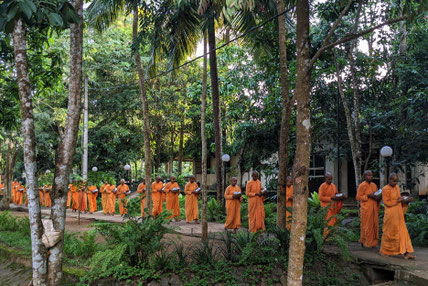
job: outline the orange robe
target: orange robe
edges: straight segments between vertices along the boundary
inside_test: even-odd
[[[79,206],[78,195],[79,195],[77,190],[77,186],[76,185],[72,185],[71,187],[72,199],[72,210],[78,210]]]
[[[107,213],[112,214],[116,213],[115,212],[115,209],[116,195],[114,192],[116,188],[116,186],[114,185],[109,185],[111,184],[107,185],[105,192],[108,194],[106,207],[107,209]]]
[[[28,197],[27,190],[28,189],[24,188],[25,203],[26,206],[28,206]]]
[[[96,200],[98,192],[98,190],[96,186],[88,186],[87,189],[88,190],[87,192],[89,208],[89,212],[93,213],[94,212],[97,210],[97,205]],[[96,192],[93,192],[94,191]]]
[[[325,219],[327,221],[327,225],[330,226],[334,226],[337,222],[337,217],[334,217],[340,212],[343,203],[340,201],[333,201],[332,202],[331,197],[336,196],[334,195],[338,193],[336,187],[332,182],[330,185],[324,182],[319,188],[319,196],[321,207],[327,207],[330,203],[331,201],[331,204],[327,212]],[[327,228],[325,228],[324,231],[324,238],[326,238],[329,232]]]
[[[85,211],[86,213],[87,209],[87,195],[85,189],[85,187],[81,186],[78,192],[78,210],[82,212]]]
[[[262,188],[260,180],[255,181],[252,179],[247,183],[246,190],[246,194],[248,197],[248,210],[249,228],[249,232],[255,233],[258,231],[265,231],[265,211],[263,203],[265,198],[262,196],[260,197],[256,195],[261,193]]]
[[[52,186],[48,185],[47,184],[44,188],[44,196],[45,206],[47,207],[51,207],[51,201],[50,192],[52,188]]]
[[[408,231],[406,225],[404,215],[409,205],[396,200],[400,197],[400,190],[398,186],[392,187],[388,185],[383,188],[382,194],[382,198],[385,208],[385,212],[383,222],[383,235],[382,235],[380,252],[387,255],[396,255],[410,253],[414,252]]]
[[[44,206],[45,205],[44,200],[44,196],[43,187],[39,187],[39,194],[40,206]]]
[[[71,201],[72,197],[71,186],[73,185],[69,184],[68,187],[67,197],[67,201],[66,206],[69,207],[71,206]]]
[[[195,191],[198,187],[198,186],[196,182],[190,183],[189,181],[185,186],[184,192],[186,196],[185,199],[185,210],[186,222],[190,222],[196,220],[198,220],[198,199],[199,195],[191,192]]]
[[[152,183],[152,195],[153,207],[152,216],[155,216],[161,213],[162,211],[162,194],[161,190],[163,187],[163,183],[161,182],[157,183],[156,181]]]
[[[5,190],[4,184],[0,184],[0,195],[4,195],[4,188]]]
[[[288,199],[293,195],[293,186],[287,187],[286,185],[286,208],[292,208],[293,202]],[[291,227],[291,225],[292,215],[287,209],[286,212],[286,226],[289,231]]]
[[[106,187],[107,189],[108,184],[103,184],[100,189],[101,197],[103,212],[105,214],[109,213],[108,212],[107,205],[107,201],[109,196],[106,192]]]
[[[240,210],[242,197],[238,198],[233,198],[233,193],[236,192],[241,192],[241,190],[239,186],[235,185],[236,186],[229,185],[226,189],[224,197],[225,197],[226,203],[226,211],[227,215],[225,224],[225,228],[228,229],[238,229],[241,225],[241,219]]]
[[[368,197],[367,195],[372,194],[377,191],[377,187],[375,183],[368,183],[367,181],[363,181],[359,186],[357,191],[356,200],[360,201],[360,215],[361,219],[360,230],[360,241],[364,246],[369,247],[374,247],[378,245],[379,233],[379,220],[378,218],[380,206],[380,201],[375,200]]]
[[[180,188],[177,182],[172,183],[168,182],[165,187],[166,197],[166,207],[167,209],[172,211],[172,215],[167,218],[178,218],[180,215],[179,198],[179,192],[175,193],[171,191],[174,188]]]
[[[12,184],[12,196],[10,201],[11,203],[15,203],[16,197],[17,188],[19,184],[17,181],[13,181]]]
[[[22,205],[23,200],[23,196],[24,186],[23,186],[19,184],[16,187],[16,194],[15,192],[16,196],[14,204],[15,203],[17,205]]]
[[[120,214],[123,216],[126,212],[127,214],[127,210],[125,206],[127,205],[127,199],[126,201],[127,194],[125,193],[129,191],[129,189],[128,185],[124,184],[120,184],[117,188],[117,194],[119,202],[119,208]]]
[[[141,216],[144,217],[145,200],[145,190],[146,186],[145,183],[140,183],[137,188],[137,193],[140,193],[141,207]]]

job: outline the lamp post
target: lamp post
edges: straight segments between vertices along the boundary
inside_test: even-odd
[[[132,167],[128,164],[127,163],[124,167],[124,169],[126,172],[126,181],[128,181],[129,171],[131,168]]]
[[[223,175],[224,189],[226,189],[226,163],[230,161],[230,155],[228,154],[223,154],[221,160],[222,158],[223,164],[223,168],[224,172]]]
[[[99,171],[98,170],[98,169],[95,165],[93,168],[92,166],[92,171],[95,172]]]
[[[387,146],[383,146],[380,151],[381,156],[386,159],[386,173],[385,186],[388,182],[389,176],[389,167],[390,159],[393,153],[393,151],[391,147]]]
[[[51,173],[51,172],[48,168],[45,172],[45,174],[47,174]]]

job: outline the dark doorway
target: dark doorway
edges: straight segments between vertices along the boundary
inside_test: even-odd
[[[348,161],[347,166],[347,173],[348,185],[347,183],[348,191],[348,198],[355,198],[356,196],[355,174],[354,166],[352,161]]]

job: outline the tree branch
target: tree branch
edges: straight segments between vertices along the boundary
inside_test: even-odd
[[[391,19],[387,21],[377,25],[373,27],[356,34],[352,34],[341,39],[333,43],[324,46],[320,48],[314,56],[311,61],[311,65],[313,65],[321,54],[323,52],[336,46],[341,44],[352,40],[365,35],[374,31],[375,30],[387,25],[390,25],[407,19],[409,17],[407,16],[402,16],[397,18]]]
[[[353,1],[354,0],[349,0],[349,1],[346,7],[344,8],[339,17],[335,22],[331,28],[329,32],[323,42],[320,49],[318,50],[314,56],[311,61],[311,67],[315,62],[316,60],[321,54],[324,50],[323,49],[329,42],[331,37],[340,23],[343,17],[349,9]]]

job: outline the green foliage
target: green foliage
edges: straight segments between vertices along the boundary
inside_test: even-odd
[[[222,206],[218,203],[216,199],[212,198],[208,200],[207,205],[207,220],[210,221],[214,221],[218,222],[223,221],[225,217],[224,214]]]
[[[22,249],[27,253],[31,253],[30,223],[28,217],[16,217],[11,215],[9,211],[4,211],[0,213],[0,241],[11,247]]]
[[[101,245],[96,242],[97,234],[95,230],[91,230],[87,232],[85,232],[80,236],[76,233],[71,233],[66,230],[64,237],[64,253],[66,257],[70,259],[69,262],[73,261],[77,265],[81,265],[81,263],[87,262],[96,252],[102,249]]]
[[[421,200],[423,201],[418,201],[410,204],[408,210],[405,215],[406,223],[409,234],[411,238],[412,244],[416,246],[427,247],[428,245],[428,204],[426,200]]]
[[[311,208],[320,208],[321,204],[320,203],[318,192],[314,192],[312,193],[310,198],[308,198],[308,206]]]
[[[100,223],[101,222],[93,223],[99,233],[104,237],[107,242],[107,245],[119,253],[122,253],[121,259],[121,263],[126,263],[130,266],[135,266],[144,264],[148,264],[151,256],[163,247],[162,238],[169,230],[165,225],[168,221],[164,218],[168,215],[164,213],[154,218],[150,216],[142,218],[140,217],[136,218],[129,215],[129,220],[122,224]]]

